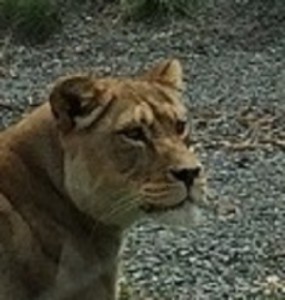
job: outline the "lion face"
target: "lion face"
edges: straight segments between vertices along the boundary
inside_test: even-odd
[[[184,223],[193,222],[193,208],[204,204],[205,179],[202,167],[191,146],[191,136],[187,119],[187,112],[181,101],[182,71],[178,60],[164,61],[142,77],[117,79],[111,78],[98,79],[86,76],[76,76],[64,79],[55,86],[50,98],[51,107],[57,122],[64,151],[65,185],[71,198],[80,210],[105,223],[126,226],[142,215],[151,215],[157,218],[178,219]]]

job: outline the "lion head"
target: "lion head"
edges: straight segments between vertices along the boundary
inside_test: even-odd
[[[98,78],[87,75],[79,75],[61,79],[55,84],[50,97],[50,105],[60,133],[60,139],[64,153],[65,187],[75,205],[83,212],[104,223],[125,226],[140,216],[153,216],[157,218],[174,219],[187,223],[193,221],[193,209],[204,204],[205,177],[202,167],[191,146],[191,138],[187,116],[187,111],[182,102],[182,68],[178,60],[167,60],[157,65],[142,76],[131,78]]]

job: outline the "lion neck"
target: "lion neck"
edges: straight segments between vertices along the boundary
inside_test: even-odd
[[[14,152],[32,172],[35,168],[48,177],[54,187],[59,191],[64,191],[63,180],[64,180],[63,167],[63,152],[60,145],[57,129],[48,104],[44,104],[38,108],[9,130],[6,132],[10,134],[10,145]]]
[[[15,126],[8,130],[10,134],[8,139],[8,143],[16,156],[24,165],[28,173],[32,174],[29,179],[23,177],[22,182],[22,188],[27,191],[27,184],[32,186],[30,193],[26,195],[24,201],[30,201],[29,209],[34,207],[40,223],[42,215],[45,220],[48,213],[48,220],[52,220],[55,227],[59,227],[59,234],[58,238],[64,238],[64,234],[78,236],[80,243],[86,237],[90,243],[91,249],[94,245],[93,242],[100,247],[106,245],[113,254],[118,250],[121,238],[122,230],[116,227],[98,223],[77,209],[68,195],[64,187],[64,173],[63,150],[60,143],[57,129],[48,104],[44,104]],[[26,205],[21,206],[21,200],[13,200],[21,213],[25,214]],[[51,242],[47,240],[47,246]],[[107,253],[105,248],[102,252]],[[34,181],[29,183],[27,180]]]

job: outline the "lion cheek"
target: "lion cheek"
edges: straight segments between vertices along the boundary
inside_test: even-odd
[[[125,228],[131,225],[138,217],[138,205],[136,205],[136,200],[137,196],[134,189],[125,184],[120,176],[107,176],[107,172],[105,172],[105,177],[102,173],[98,176],[94,176],[89,167],[86,166],[79,157],[75,158],[73,157],[72,161],[66,159],[65,166],[65,186],[75,206],[82,212],[92,217],[94,220],[102,222],[106,224],[115,225]],[[123,185],[125,188],[121,189]]]
[[[65,187],[69,195],[73,202],[79,210],[83,212],[93,216],[97,210],[95,206],[97,195],[96,197],[96,192],[98,188],[102,183],[98,178],[96,178],[90,174],[88,169],[79,155],[71,159],[67,156],[65,159],[64,172],[65,175],[64,180]]]

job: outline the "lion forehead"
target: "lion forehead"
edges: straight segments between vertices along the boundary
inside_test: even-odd
[[[158,119],[168,119],[173,120],[182,119],[186,119],[187,111],[181,99],[181,94],[172,89],[159,86],[159,85],[144,82],[134,81],[122,81],[119,89],[116,90],[116,97],[119,102],[123,102],[123,110],[118,119],[118,126],[128,123],[134,122],[139,124],[143,123],[147,125],[151,125]]]

